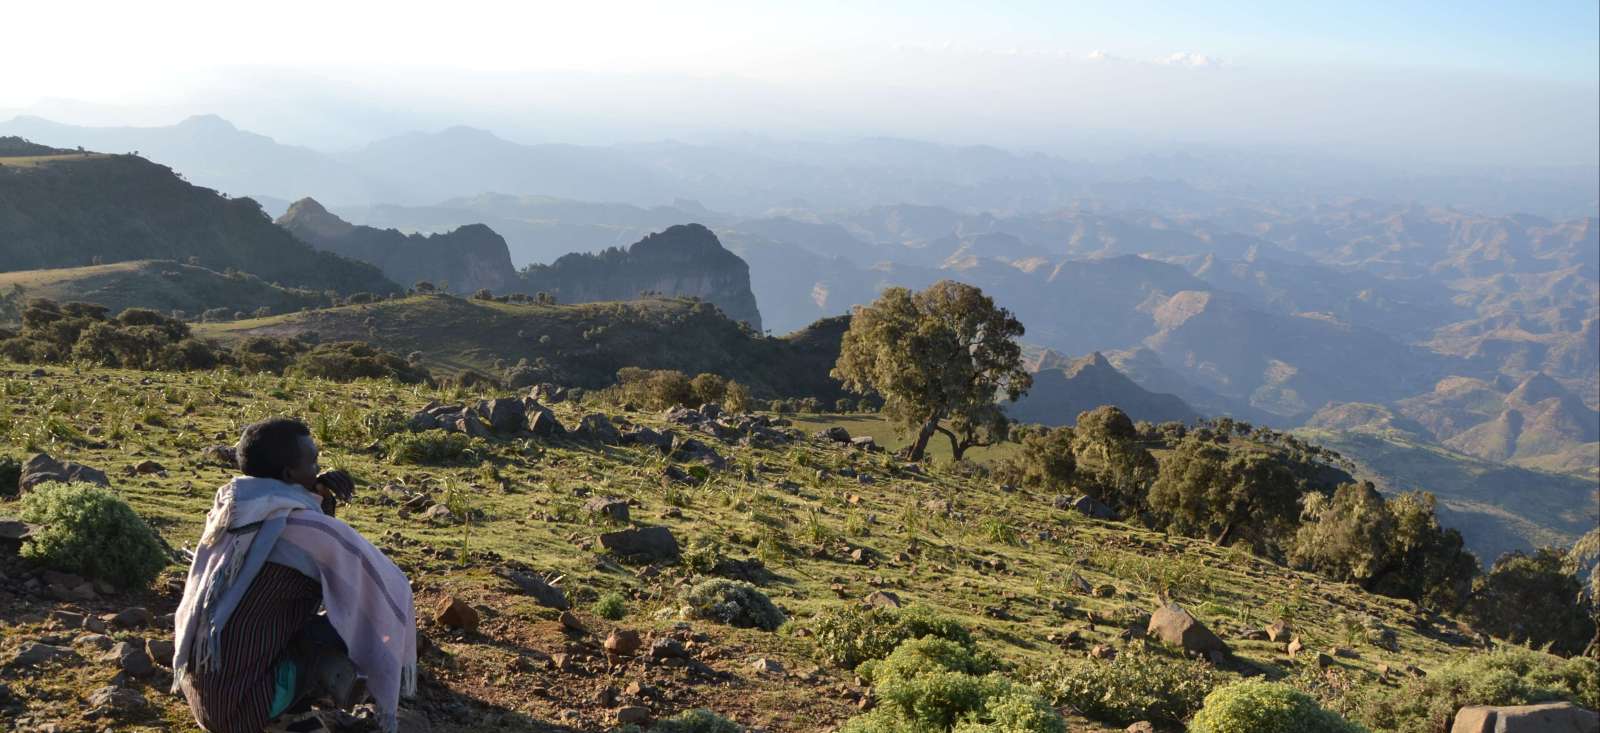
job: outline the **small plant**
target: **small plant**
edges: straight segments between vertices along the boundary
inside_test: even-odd
[[[1463,705],[1523,705],[1565,700],[1590,709],[1600,708],[1600,660],[1579,657],[1567,659],[1528,649],[1508,646],[1495,651],[1466,655],[1422,677],[1409,677],[1397,687],[1373,686],[1358,688],[1337,699],[1326,699],[1324,704],[1375,731],[1394,732],[1447,729],[1454,714]]]
[[[748,582],[716,578],[704,581],[692,587],[685,595],[685,601],[694,617],[713,620],[739,628],[757,628],[768,631],[775,630],[785,622],[786,616],[771,601],[767,595]]]
[[[108,581],[126,588],[147,587],[168,563],[168,556],[155,532],[121,497],[108,488],[82,483],[66,484],[50,482],[33,487],[21,500],[21,519],[39,527],[22,551],[23,555],[54,569]]]
[[[1069,706],[1089,718],[1117,725],[1127,725],[1141,720],[1179,724],[1200,708],[1203,700],[1216,684],[1217,676],[1211,667],[1199,662],[1165,655],[1138,645],[1132,645],[1110,660],[1086,659],[1060,662],[1034,675],[1034,682],[1058,705]]]
[[[391,435],[382,442],[389,462],[400,464],[425,465],[439,465],[459,462],[471,449],[471,440],[463,434],[433,430],[420,433],[398,433]]]
[[[1244,681],[1220,688],[1207,695],[1202,708],[1195,716],[1189,728],[1190,733],[1232,733],[1236,731],[1249,731],[1253,733],[1366,733],[1366,729],[1322,708],[1310,697],[1286,684],[1255,681]]]
[[[591,610],[595,615],[605,619],[615,621],[624,618],[627,612],[625,599],[620,593],[613,591],[601,595],[594,603]]]
[[[841,729],[843,733],[897,733],[901,731],[994,731],[998,733],[1067,733],[1064,720],[1043,698],[1026,686],[1017,684],[999,674],[991,673],[992,666],[968,647],[945,639],[923,638],[900,643],[888,657],[863,664],[858,673],[871,682],[879,705],[868,713],[851,720]]]
[[[730,720],[707,709],[694,709],[682,712],[677,715],[659,721],[650,728],[650,733],[745,733],[746,729]]]
[[[848,670],[853,670],[866,661],[885,658],[904,641],[929,637],[939,638],[976,649],[970,632],[955,620],[941,616],[920,605],[899,609],[853,604],[828,610],[818,615],[813,625],[818,655],[822,660]]]

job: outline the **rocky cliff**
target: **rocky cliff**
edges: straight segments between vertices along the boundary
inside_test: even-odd
[[[713,232],[699,224],[676,225],[646,237],[626,249],[613,248],[597,253],[572,253],[548,265],[534,265],[524,271],[524,288],[532,292],[549,292],[565,303],[634,299],[645,293],[696,297],[716,305],[733,320],[743,322],[760,331],[762,321],[750,284],[749,268],[743,259],[724,248]]]
[[[469,293],[485,288],[498,293],[521,288],[505,239],[483,224],[466,225],[444,234],[422,235],[349,224],[309,197],[293,203],[276,224],[318,249],[377,265],[391,280],[406,285],[425,280],[458,293]]]

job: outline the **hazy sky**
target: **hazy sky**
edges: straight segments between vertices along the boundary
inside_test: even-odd
[[[1157,148],[1198,143],[1345,150],[1349,155],[1484,164],[1595,164],[1600,148],[1600,6],[1595,0],[1408,2],[971,2],[544,2],[284,0],[253,4],[153,0],[144,3],[62,1],[11,4],[0,48],[0,114],[27,112],[84,124],[159,124],[210,111],[282,140],[324,147],[354,146],[380,135],[459,124],[485,127],[521,141],[605,142],[732,132],[798,136],[882,134],[1084,153],[1102,145]]]

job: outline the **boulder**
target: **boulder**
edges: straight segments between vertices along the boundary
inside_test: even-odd
[[[663,453],[670,452],[672,445],[672,438],[670,434],[660,432],[650,428],[642,426],[622,435],[622,440],[625,444],[640,445],[654,448]]]
[[[648,707],[633,705],[619,707],[615,714],[618,725],[641,724],[647,722],[651,717],[651,713]]]
[[[1450,733],[1600,733],[1600,719],[1596,712],[1587,710],[1566,702],[1518,706],[1465,706],[1455,716]]]
[[[678,556],[680,549],[677,541],[668,528],[658,526],[650,527],[636,528],[604,533],[599,536],[599,542],[605,549],[618,555],[655,560],[669,559]]]
[[[901,608],[902,602],[896,594],[886,591],[874,591],[862,599],[864,604],[871,606],[890,608]]]
[[[434,613],[434,620],[438,623],[447,627],[459,629],[466,633],[473,633],[477,631],[480,621],[480,615],[476,610],[464,601],[453,596],[447,596],[439,601],[435,606]]]
[[[1115,511],[1108,506],[1090,496],[1084,495],[1069,500],[1069,507],[1088,517],[1105,520],[1116,520],[1118,516]]]
[[[220,466],[238,471],[237,452],[235,446],[223,445],[213,445],[201,450],[200,460],[203,464]]]
[[[154,617],[148,610],[142,607],[128,607],[111,616],[107,621],[112,627],[120,629],[130,629],[147,627],[154,623]]]
[[[153,460],[146,459],[135,464],[132,469],[134,473],[141,475],[146,475],[162,473],[167,469],[161,464]]]
[[[534,598],[540,605],[561,610],[565,610],[571,607],[561,588],[553,584],[536,574],[515,570],[509,570],[502,575],[515,584],[521,592]]]
[[[470,437],[486,439],[493,437],[493,433],[487,425],[473,412],[463,412],[456,422],[456,429]]]
[[[588,499],[583,506],[583,510],[590,515],[601,516],[616,522],[625,523],[629,521],[629,506],[627,501],[613,497],[595,496]]]
[[[752,670],[758,674],[779,675],[783,674],[785,670],[782,664],[775,660],[763,657],[755,660],[752,664]]]
[[[604,641],[604,649],[608,655],[623,657],[633,656],[642,646],[642,641],[637,631],[625,629],[616,629],[611,632]]]
[[[541,407],[529,414],[528,425],[529,431],[536,436],[543,438],[558,437],[566,434],[566,431],[552,411]]]
[[[70,648],[30,641],[22,644],[6,662],[4,666],[10,668],[30,668],[58,661],[75,659],[79,656]]]
[[[493,432],[501,434],[513,434],[521,431],[528,426],[526,408],[523,401],[503,398],[479,402],[475,410]]]
[[[23,542],[31,536],[32,526],[16,519],[8,518],[0,518],[0,557],[14,555],[19,552]]]
[[[1288,641],[1293,634],[1293,628],[1289,623],[1283,620],[1279,620],[1266,627],[1265,632],[1267,639],[1273,642],[1283,643]]]
[[[1187,611],[1176,603],[1170,603],[1153,613],[1147,628],[1147,634],[1159,639],[1164,643],[1182,648],[1185,653],[1204,656],[1213,651],[1229,653],[1227,645]]]
[[[171,667],[175,654],[175,646],[172,640],[151,638],[146,643],[146,652],[155,663],[165,667]]]
[[[122,641],[116,643],[111,649],[101,656],[101,661],[113,663],[118,669],[134,677],[144,677],[154,673],[155,667],[143,644],[129,641]]]
[[[574,435],[580,439],[596,442],[607,445],[613,445],[621,443],[621,437],[610,417],[600,413],[590,413],[582,418]]]
[[[817,436],[821,439],[837,443],[844,444],[850,443],[851,437],[847,430],[840,426],[832,426],[818,432]]]
[[[113,685],[109,685],[98,689],[89,695],[88,702],[92,709],[105,713],[127,713],[142,710],[147,706],[147,701],[141,693],[134,689]]]
[[[69,461],[59,461],[44,453],[39,453],[30,458],[19,471],[19,493],[26,493],[35,485],[50,482],[83,482],[106,486],[110,485],[109,478],[104,471]]]
[[[850,439],[850,444],[854,447],[861,450],[869,452],[878,452],[880,449],[872,436],[857,436]]]

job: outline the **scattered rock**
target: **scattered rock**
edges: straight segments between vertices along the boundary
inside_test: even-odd
[[[148,627],[154,623],[154,617],[148,610],[142,607],[130,607],[122,610],[106,620],[111,627],[121,629],[134,629]]]
[[[1117,513],[1108,506],[1088,495],[1082,495],[1069,500],[1068,507],[1088,517],[1105,520],[1114,520],[1118,518]]]
[[[437,603],[434,610],[434,620],[438,623],[447,627],[459,629],[466,633],[475,633],[480,623],[480,616],[476,609],[457,597],[447,596]]]
[[[1317,652],[1313,660],[1315,665],[1319,668],[1327,668],[1335,664],[1333,657],[1323,652]]]
[[[113,648],[116,644],[115,640],[110,637],[103,634],[93,632],[81,634],[73,640],[73,646],[87,646],[101,652],[106,652]]]
[[[512,434],[520,432],[528,425],[526,407],[522,401],[502,398],[479,402],[475,409],[479,416],[487,422],[489,429],[496,433],[505,434]]]
[[[649,652],[649,657],[656,660],[675,659],[684,659],[688,656],[684,647],[680,641],[671,637],[662,637],[652,641]]]
[[[642,706],[631,705],[618,708],[615,714],[618,725],[636,724],[640,724],[649,720],[651,716],[650,709]]]
[[[1145,721],[1140,721],[1130,725],[1125,729],[1125,733],[1156,733],[1156,730],[1152,723]]]
[[[832,426],[818,432],[817,437],[820,439],[842,444],[846,444],[851,442],[851,437],[847,430],[840,426]]]
[[[1098,644],[1090,649],[1089,654],[1090,658],[1105,660],[1113,660],[1116,656],[1116,651],[1113,647],[1103,644]]]
[[[570,631],[579,633],[583,633],[587,630],[580,619],[575,614],[570,611],[563,611],[559,617],[559,621],[564,628]]]
[[[902,605],[902,601],[895,593],[887,591],[874,591],[863,598],[863,602],[867,605],[872,606],[899,609]]]
[[[88,696],[88,704],[97,712],[101,714],[116,714],[127,713],[142,710],[147,706],[147,701],[139,691],[130,688],[111,685],[96,690]]]
[[[1153,613],[1147,628],[1147,633],[1170,645],[1181,647],[1185,653],[1205,656],[1209,652],[1215,650],[1226,654],[1229,650],[1224,642],[1188,612],[1176,603],[1170,603]]]
[[[17,519],[0,517],[0,557],[4,557],[17,554],[20,550],[22,543],[32,535],[33,527]]]
[[[854,447],[863,451],[875,453],[880,451],[881,449],[872,436],[858,436],[850,439],[850,444]]]
[[[161,464],[153,460],[148,459],[139,462],[133,466],[133,472],[142,475],[147,475],[161,473],[166,470]]]
[[[752,664],[752,669],[759,674],[772,674],[777,675],[785,672],[783,665],[775,660],[763,657],[755,660]]]
[[[1595,711],[1590,711],[1565,702],[1532,705],[1495,707],[1491,706],[1465,706],[1456,715],[1450,733],[1595,733],[1600,730],[1600,719]]]
[[[583,506],[585,512],[592,515],[603,516],[615,522],[625,523],[629,521],[629,507],[627,501],[613,497],[594,496],[587,500]]]
[[[668,528],[657,526],[653,527],[634,528],[600,534],[598,539],[601,546],[607,550],[621,556],[642,558],[650,560],[664,560],[677,557],[680,551],[679,544]]]
[[[591,413],[584,416],[574,434],[578,439],[592,441],[607,445],[615,445],[621,443],[621,437],[610,417],[600,413]]]
[[[170,668],[175,654],[174,642],[166,639],[149,639],[146,643],[146,652],[155,663],[161,666]]]
[[[1287,646],[1287,654],[1291,657],[1296,656],[1304,647],[1298,635],[1292,637]]]
[[[117,643],[101,657],[101,661],[114,663],[118,669],[134,677],[144,677],[153,673],[155,668],[150,657],[146,651],[142,642],[138,643],[123,641]]]
[[[19,493],[26,493],[35,485],[48,482],[85,482],[105,486],[110,486],[109,478],[104,471],[69,461],[59,461],[44,453],[39,453],[30,458],[22,467],[19,473]]]
[[[569,609],[570,605],[561,588],[549,582],[539,575],[518,570],[508,570],[502,575],[515,584],[521,592],[534,598],[536,602],[543,606],[563,610]]]
[[[1332,656],[1339,658],[1352,659],[1359,659],[1359,655],[1355,650],[1344,647],[1334,647],[1331,651]]]
[[[616,629],[611,632],[604,641],[604,648],[608,655],[627,657],[635,655],[642,645],[642,641],[637,631],[625,629]]]
[[[214,465],[237,470],[238,466],[236,447],[227,445],[212,445],[202,450],[199,457],[200,463]]]
[[[1289,623],[1283,620],[1279,620],[1266,627],[1265,631],[1268,640],[1275,642],[1286,642],[1293,634],[1293,628]]]
[[[30,668],[58,661],[64,661],[78,658],[77,654],[70,648],[30,641],[22,644],[4,666],[10,668]]]

